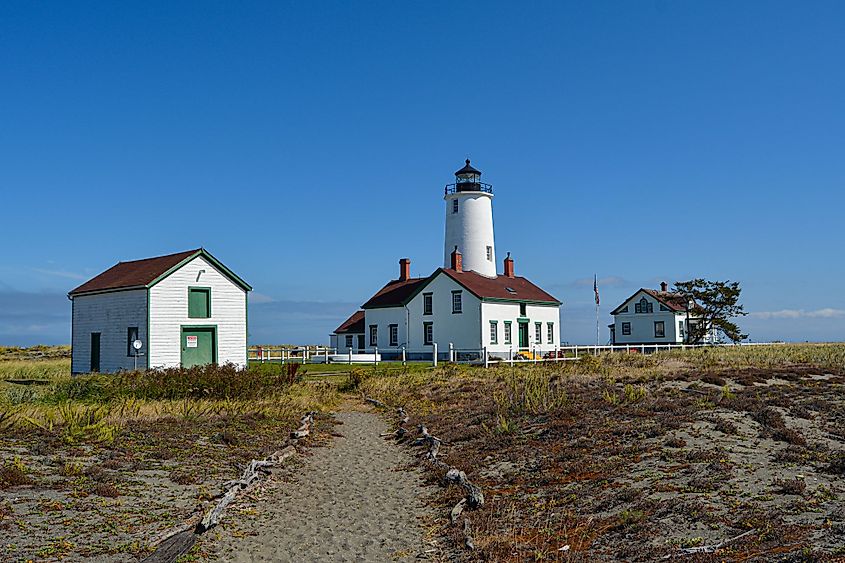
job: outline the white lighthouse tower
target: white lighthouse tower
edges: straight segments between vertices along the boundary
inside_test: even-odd
[[[497,277],[492,211],[492,185],[480,182],[481,172],[470,165],[468,158],[464,167],[455,173],[456,182],[445,187],[446,211],[444,257],[444,268],[451,268],[451,254],[456,248],[462,255],[463,268],[491,278]]]

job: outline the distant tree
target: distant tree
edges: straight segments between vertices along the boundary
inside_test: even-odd
[[[689,312],[698,321],[689,327],[688,341],[692,343],[700,342],[714,327],[728,339],[735,343],[747,338],[748,334],[742,334],[737,324],[730,319],[747,315],[739,301],[741,290],[739,282],[721,281],[710,281],[700,278],[687,281],[675,282],[673,291],[691,297],[695,300],[695,308]]]

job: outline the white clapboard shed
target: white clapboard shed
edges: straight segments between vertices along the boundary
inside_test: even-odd
[[[250,286],[203,248],[169,255],[119,263],[68,293],[72,303],[72,373],[113,372],[138,368],[143,369],[230,363],[245,367],[247,363],[247,303]],[[139,340],[140,349],[132,345]]]

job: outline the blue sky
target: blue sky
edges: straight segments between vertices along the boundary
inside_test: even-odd
[[[754,340],[845,340],[841,214],[845,204],[845,73],[843,69],[845,4],[838,2],[500,2],[98,3],[10,2],[0,7],[0,345],[69,341],[69,289],[116,262],[204,246],[255,287],[250,314],[252,342],[320,342],[348,313],[397,272],[397,258],[409,256],[414,274],[426,275],[441,263],[443,238],[442,188],[468,156],[493,186],[497,253],[512,252],[518,271],[565,301],[563,339],[574,343],[594,340],[592,275],[599,275],[603,327],[612,308],[636,289],[694,277],[739,280],[749,315],[740,323]]]

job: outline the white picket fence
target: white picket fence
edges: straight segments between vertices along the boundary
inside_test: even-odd
[[[493,352],[486,347],[475,349],[458,349],[450,344],[446,350],[439,350],[436,343],[423,349],[390,348],[386,350],[375,347],[364,350],[339,351],[335,348],[323,346],[281,347],[253,347],[249,349],[248,356],[249,361],[264,363],[317,363],[378,364],[386,362],[400,363],[404,365],[411,363],[426,363],[436,366],[441,362],[478,365],[486,367],[504,363],[509,365],[531,363],[575,361],[586,355],[594,356],[604,353],[649,354],[664,351],[725,346],[735,346],[731,344],[660,344],[598,345],[575,345],[557,346],[553,349],[543,348],[524,349],[512,348],[504,352],[499,351]],[[770,343],[744,343],[739,346],[766,345]]]

